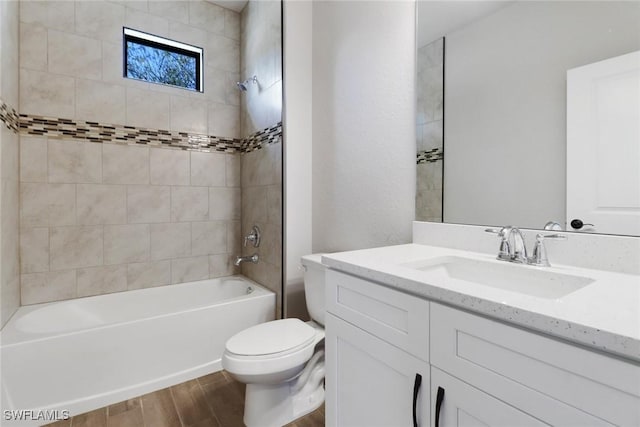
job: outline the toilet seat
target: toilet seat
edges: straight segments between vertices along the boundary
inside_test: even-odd
[[[254,326],[237,334],[228,340],[223,357],[223,367],[232,374],[243,375],[267,375],[292,369],[304,365],[314,353],[315,345],[324,338],[324,330],[310,325],[298,319],[282,319]]]
[[[227,351],[236,355],[245,356],[264,356],[278,354],[284,354],[297,348],[306,346],[313,341],[316,333],[315,329],[298,319],[293,318],[268,322],[251,327],[238,333],[228,340],[225,347]]]

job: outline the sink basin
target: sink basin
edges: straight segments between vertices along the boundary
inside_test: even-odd
[[[434,283],[446,283],[446,280],[478,284],[542,298],[553,299],[561,298],[594,282],[591,278],[574,275],[559,273],[535,267],[497,261],[493,262],[454,256],[447,256],[401,264],[403,266],[419,270],[429,274]]]

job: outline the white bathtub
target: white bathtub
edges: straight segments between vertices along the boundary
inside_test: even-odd
[[[71,415],[85,412],[201,376],[221,369],[221,358],[226,340],[234,334],[247,327],[274,319],[276,295],[242,276],[229,277],[30,306],[21,307],[0,332],[0,379],[3,409],[0,424],[6,425],[4,410],[69,410]]]

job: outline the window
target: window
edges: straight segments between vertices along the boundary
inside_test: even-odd
[[[203,49],[189,45],[127,28],[124,28],[124,77],[178,87],[203,92],[203,79],[202,65]]]

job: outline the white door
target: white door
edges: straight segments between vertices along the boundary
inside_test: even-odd
[[[414,425],[414,400],[416,426],[429,427],[429,393],[430,385],[428,364],[335,316],[327,313],[325,318],[326,376],[326,425],[332,427],[410,427]]]
[[[438,427],[542,427],[548,425],[541,421],[437,369],[433,366],[431,370],[432,418],[431,426]]]
[[[572,231],[571,222],[578,219],[585,224],[594,224],[580,229],[602,233],[640,235],[640,51],[573,69],[567,72],[567,229]]]

